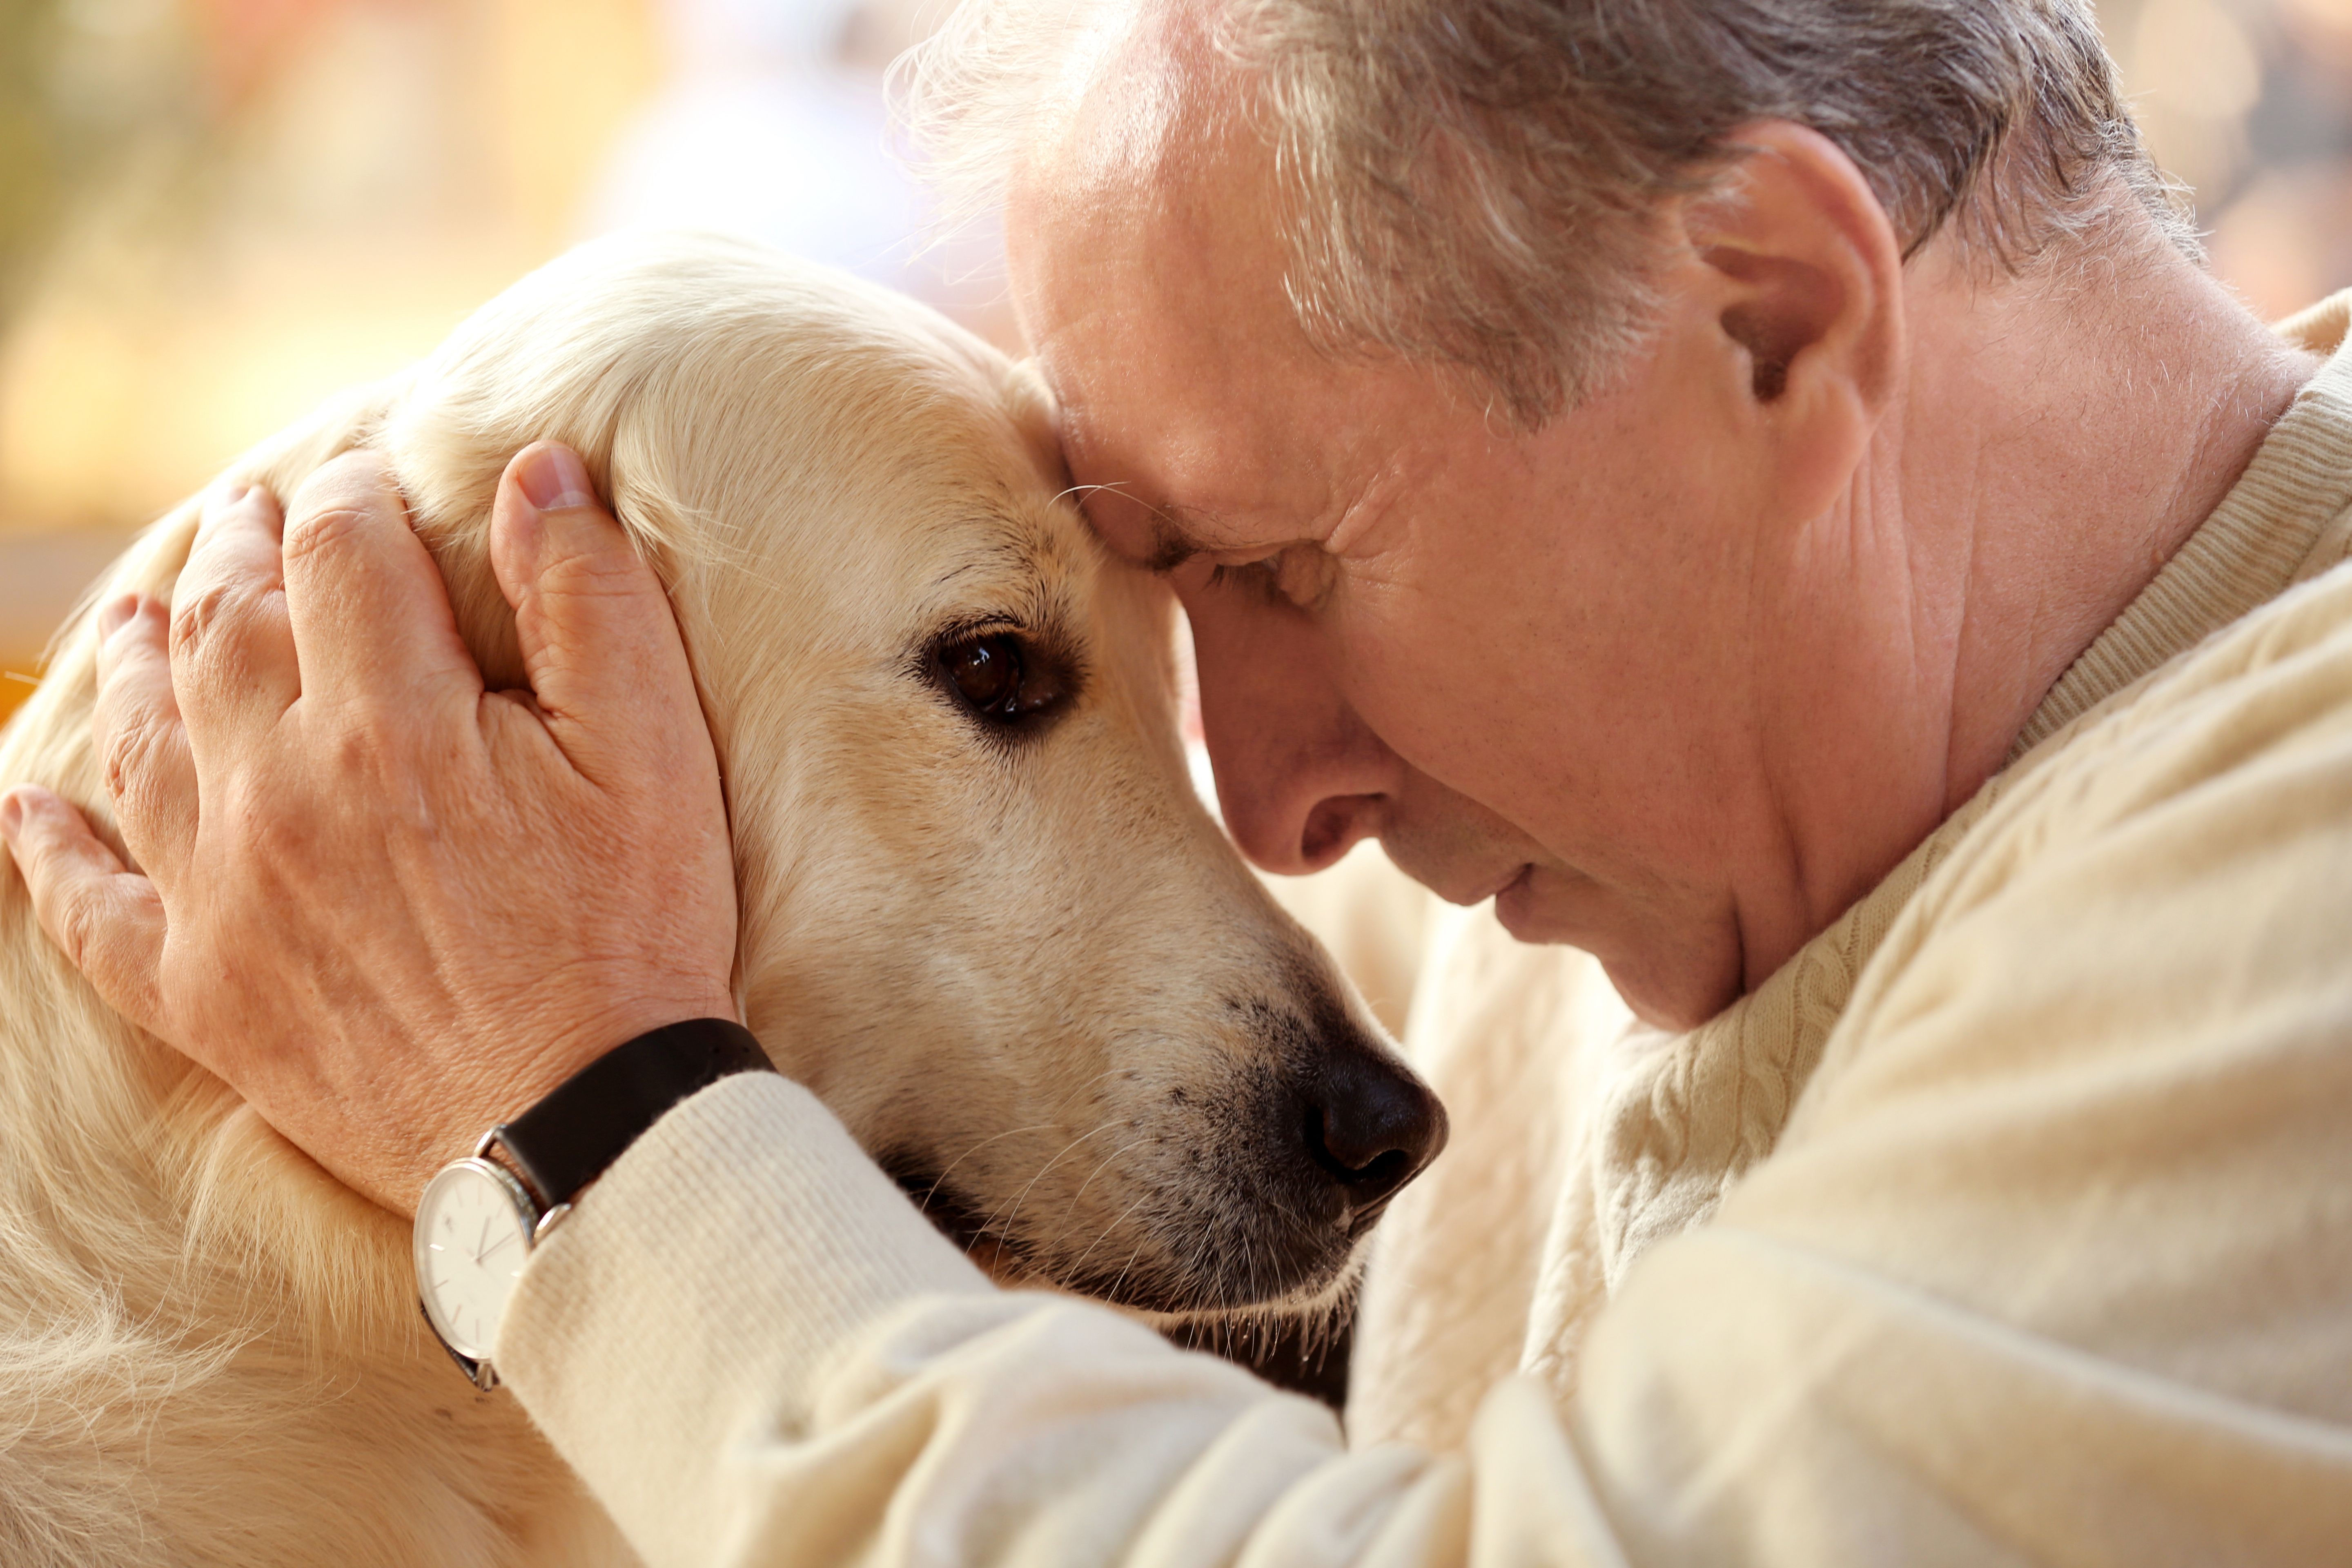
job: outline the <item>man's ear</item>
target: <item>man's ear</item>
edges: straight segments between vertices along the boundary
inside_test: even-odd
[[[1906,353],[1901,246],[1887,213],[1852,159],[1821,133],[1785,121],[1769,121],[1743,127],[1727,139],[1738,159],[1720,187],[1687,203],[1679,216],[1692,258],[1714,280],[1708,290],[1724,340],[1746,357],[1748,396],[1758,417],[1797,443],[1795,480],[1801,490],[1847,472],[1899,382]]]

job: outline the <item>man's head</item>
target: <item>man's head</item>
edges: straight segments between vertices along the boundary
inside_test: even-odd
[[[1491,895],[1516,934],[1593,949],[1637,1009],[1664,1021],[1695,1022],[1760,978],[1888,868],[1955,803],[1955,605],[1919,594],[1943,570],[1904,512],[1920,478],[1885,431],[1908,395],[1922,288],[1965,314],[1979,279],[2047,269],[2107,217],[2146,237],[2158,195],[2085,13],[2063,0],[1837,4],[1243,1],[1231,5],[967,16],[929,64],[922,101],[951,159],[1002,179],[1016,304],[1061,407],[1066,454],[1093,523],[1119,552],[1170,570],[1192,622],[1208,737],[1229,826],[1250,856],[1275,870],[1315,869],[1368,833],[1437,891],[1465,903]]]

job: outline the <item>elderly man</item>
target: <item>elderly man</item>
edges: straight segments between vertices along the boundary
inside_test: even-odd
[[[1087,1304],[995,1292],[917,1218],[807,1095],[769,1074],[728,1075],[649,1123],[524,1269],[495,1349],[513,1389],[655,1563],[2320,1562],[2352,1540],[2352,296],[2266,331],[2203,274],[2164,206],[2084,11],[2068,0],[1233,0],[1227,5],[982,8],[958,20],[921,83],[951,177],[1007,210],[1016,305],[1060,404],[1068,465],[1108,546],[1170,576],[1190,616],[1222,803],[1241,847],[1273,870],[1313,870],[1366,835],[1449,900],[1487,900],[1515,937],[1589,951],[1645,1026],[1603,1039],[1609,1010],[1570,980],[1480,1012],[1480,964],[1453,964],[1447,1028],[1576,1058],[1563,1116],[1495,1119],[1550,1150],[1456,1138],[1456,1255],[1507,1254],[1369,1324],[1411,1322],[1443,1362],[1449,1310],[1522,1333],[1461,1416],[1394,1417],[1429,1440],[1346,1447],[1328,1414]],[[106,682],[126,831],[158,880],[127,874],[59,801],[20,790],[0,815],[47,924],[126,1012],[211,1065],[346,1180],[395,1196],[623,1039],[730,1005],[712,768],[663,604],[561,449],[533,448],[501,495],[499,562],[530,647],[539,727],[478,726],[428,568],[376,476],[350,463],[298,500],[280,545],[267,497],[221,506],[205,543],[251,592],[111,611]],[[356,712],[262,711],[236,672],[334,657],[310,629],[332,612],[383,660]],[[427,830],[402,812],[427,769],[474,778],[485,808]],[[551,955],[545,975],[470,972],[468,932],[494,928]]]

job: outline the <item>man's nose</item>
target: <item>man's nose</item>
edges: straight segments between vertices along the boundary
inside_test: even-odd
[[[1267,871],[1293,875],[1317,871],[1341,858],[1357,841],[1378,833],[1381,810],[1402,779],[1402,763],[1348,703],[1329,668],[1330,651],[1318,628],[1294,611],[1253,602],[1245,592],[1212,588],[1188,597],[1204,733],[1226,829],[1244,856]]]

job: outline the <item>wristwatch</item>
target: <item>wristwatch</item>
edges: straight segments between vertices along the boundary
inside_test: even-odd
[[[563,1083],[514,1121],[484,1132],[472,1155],[446,1166],[425,1186],[415,1215],[414,1250],[422,1313],[460,1369],[484,1392],[498,1386],[489,1357],[509,1300],[530,1253],[569,1213],[574,1197],[668,1110],[711,1084],[738,1072],[775,1070],[753,1036],[732,1021],[708,1018],[667,1026],[615,1047]],[[513,1168],[491,1159],[494,1149],[504,1153]]]

